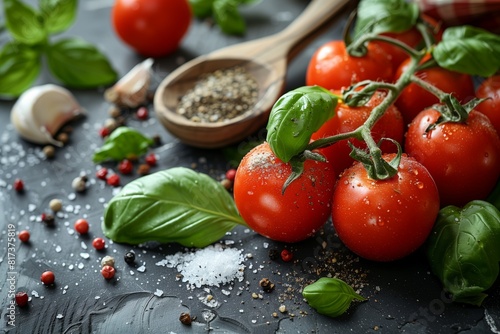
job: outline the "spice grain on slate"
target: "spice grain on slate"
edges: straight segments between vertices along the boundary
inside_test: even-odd
[[[186,93],[180,100],[176,112],[194,122],[203,122],[214,123],[232,119],[243,114],[251,109],[257,100],[258,94],[258,85],[256,81],[248,72],[244,67],[234,67],[218,71],[201,76],[193,88]]]

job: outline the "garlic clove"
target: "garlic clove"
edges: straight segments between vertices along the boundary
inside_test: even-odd
[[[151,79],[151,68],[154,62],[153,58],[147,58],[146,60],[136,65],[123,77],[113,86],[105,91],[104,97],[108,102],[125,107],[134,108],[146,102],[147,94]]]
[[[52,84],[31,87],[18,98],[11,111],[11,121],[14,127],[21,137],[36,144],[51,144],[59,146],[63,146],[63,143],[54,139],[53,137],[65,123],[85,113],[84,109],[80,106],[70,91],[62,87]]]

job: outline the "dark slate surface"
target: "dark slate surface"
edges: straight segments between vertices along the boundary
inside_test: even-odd
[[[149,245],[138,247],[109,243],[106,251],[96,252],[91,245],[92,237],[102,236],[100,225],[105,204],[117,191],[93,177],[97,168],[91,161],[92,152],[102,143],[97,131],[107,117],[108,104],[104,101],[102,91],[72,91],[80,103],[88,112],[87,118],[71,123],[74,129],[68,146],[57,150],[55,160],[45,160],[40,147],[21,140],[11,126],[9,116],[13,101],[0,101],[0,268],[1,332],[20,333],[343,333],[497,333],[500,322],[499,285],[493,286],[483,307],[472,307],[450,303],[439,282],[430,272],[424,256],[419,252],[403,260],[386,264],[372,263],[358,259],[348,252],[336,238],[329,223],[313,239],[294,245],[278,244],[239,227],[227,235],[222,242],[254,256],[245,260],[245,279],[219,288],[210,287],[191,290],[176,279],[177,270],[154,265],[168,255],[184,249],[176,245]],[[206,22],[195,21],[177,53],[156,61],[154,68],[155,85],[181,62],[217,48],[277,32],[287,26],[308,3],[302,0],[273,0],[263,2],[244,11],[249,27],[245,37],[228,37]],[[129,116],[127,124],[149,135],[160,134],[163,144],[154,150],[161,158],[153,171],[176,166],[190,167],[220,179],[229,165],[229,159],[223,150],[202,150],[185,146],[165,131],[153,116],[144,123]],[[107,54],[122,75],[142,59],[123,45],[113,33],[109,19],[111,0],[81,0],[77,22],[66,34],[80,36],[95,44]],[[319,315],[303,301],[300,292],[305,283],[328,274],[337,274],[358,288],[367,301],[353,304],[345,315],[332,319]],[[333,27],[315,41],[291,62],[288,77],[287,90],[303,85],[307,61],[317,47],[329,39],[338,38],[346,18],[345,13],[338,17]],[[28,307],[14,310],[15,328],[7,325],[11,276],[17,289],[27,291],[31,298]],[[55,226],[50,228],[37,221],[42,212],[48,212],[49,200],[60,197],[64,204],[64,211],[57,217]],[[16,232],[29,227],[31,239],[29,244],[15,243],[15,252],[7,251],[8,224],[14,224]],[[108,282],[100,276],[100,259],[106,255],[115,256],[118,275]],[[285,247],[294,251],[295,261],[287,263],[269,260],[269,249]],[[92,223],[89,237],[80,237],[68,231],[76,219],[84,216]],[[90,186],[84,194],[75,194],[71,186],[71,180],[83,171],[90,176]],[[41,271],[51,269],[56,274],[56,284],[51,287],[42,286],[39,279]],[[263,293],[257,282],[266,276],[277,285],[272,293]],[[137,254],[136,265],[130,267],[123,262],[123,254],[133,248]],[[21,177],[27,186],[24,194],[16,194],[11,185],[16,177]],[[181,324],[178,319],[181,312],[189,312],[197,318],[190,327]],[[48,73],[44,73],[36,83],[54,82]],[[10,270],[8,254],[15,254],[14,267]],[[249,141],[262,138],[264,132],[257,132]],[[281,304],[287,305],[287,313],[277,311]],[[124,184],[138,176],[121,177]],[[214,295],[213,303],[205,303],[208,294]],[[0,35],[0,43],[4,43],[8,37],[4,33]],[[252,293],[262,294],[262,298],[252,299]],[[80,253],[89,253],[87,260]],[[236,144],[232,152],[239,151]]]

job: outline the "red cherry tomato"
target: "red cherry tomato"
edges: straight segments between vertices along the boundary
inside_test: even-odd
[[[397,33],[383,33],[381,35],[393,38],[413,48],[417,48],[422,45],[423,47],[423,39],[421,34],[416,27],[414,27],[406,31]],[[408,54],[400,48],[394,45],[380,41],[373,41],[377,44],[389,55],[393,66],[393,70],[396,72],[400,64],[408,58]],[[443,30],[438,22],[433,18],[426,15],[422,15],[422,18],[430,29],[435,41],[441,41]]]
[[[369,44],[367,56],[361,57],[354,57],[349,55],[346,50],[345,43],[341,40],[334,40],[321,45],[313,55],[309,62],[306,75],[306,84],[310,86],[317,85],[330,90],[339,90],[346,87],[363,80],[369,80],[392,81],[394,72],[393,71],[391,62],[387,54],[377,44]]]
[[[500,139],[487,117],[481,113],[474,110],[470,113],[465,123],[441,123],[433,129],[426,132],[427,128],[437,120],[441,114],[432,107],[418,114],[409,127],[406,135],[405,152],[423,164],[429,171],[438,186],[442,206],[451,205],[462,206],[474,199],[484,199],[493,188],[500,175]]]
[[[369,178],[363,165],[359,162],[344,171],[337,183],[333,196],[332,213],[332,221],[339,238],[353,252],[366,259],[377,261],[390,261],[402,258],[412,253],[422,245],[430,233],[439,210],[439,196],[437,188],[431,176],[424,166],[412,158],[403,154],[397,175],[389,179],[379,181]],[[385,160],[391,159],[394,154],[384,155]]]
[[[236,173],[233,191],[236,205],[243,219],[256,232],[271,239],[286,242],[295,242],[303,240],[311,236],[328,220],[331,204],[331,199],[335,178],[335,173],[329,163],[307,160],[304,165],[304,171],[300,177],[291,183],[283,194],[281,189],[291,172],[291,167],[290,163],[284,163],[275,156],[267,141],[251,150],[241,161]]]
[[[358,107],[350,107],[342,102],[337,105],[334,117],[324,123],[320,129],[312,135],[311,139],[315,140],[326,137],[342,133],[353,131],[363,124],[370,115],[374,107],[380,104],[385,98],[386,94],[382,92],[377,92],[372,97],[368,103],[364,106]],[[402,144],[405,130],[403,119],[396,106],[391,106],[377,122],[372,129],[372,136],[377,143],[381,138],[391,138]],[[347,142],[350,142],[360,148],[366,148],[366,142],[354,139],[350,139],[341,141],[319,150],[333,166],[334,170],[339,173],[350,166],[355,161],[349,155],[351,149]],[[381,148],[384,153],[394,153],[398,150],[395,145],[387,140],[381,143]]]
[[[135,50],[141,55],[149,57],[159,57],[167,55],[176,50],[187,32],[191,22],[192,17],[190,5],[187,0],[116,0],[112,9],[112,24],[116,33],[124,42]]]
[[[452,93],[460,102],[465,102],[475,96],[475,92],[472,78],[469,75],[451,71],[438,67],[434,67],[415,72],[415,75],[446,93]],[[405,120],[405,124],[409,124],[418,113],[423,110],[430,107],[435,104],[440,102],[436,96],[411,82],[401,93],[395,103]],[[409,58],[401,64],[396,73],[396,79],[400,77],[407,68],[410,62]]]
[[[477,106],[475,109],[481,112],[487,116],[496,130],[499,135],[500,133],[500,75],[496,75],[489,78],[482,82],[476,91],[476,96],[479,98],[489,98]]]

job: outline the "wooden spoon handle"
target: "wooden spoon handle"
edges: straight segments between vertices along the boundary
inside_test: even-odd
[[[298,47],[308,45],[302,42],[307,39],[327,24],[329,20],[341,10],[349,1],[347,0],[312,0],[300,16],[286,28],[275,35],[276,39],[281,41],[280,47],[288,52],[297,45]]]
[[[234,57],[242,59],[258,60],[261,62],[268,62],[272,63],[283,58],[288,60],[308,44],[306,40],[311,40],[321,28],[327,26],[328,20],[335,16],[340,10],[350,0],[312,0],[300,16],[282,31],[269,36],[230,46],[217,50],[207,55],[206,59],[215,59],[227,57]],[[288,55],[293,48],[293,55]]]

